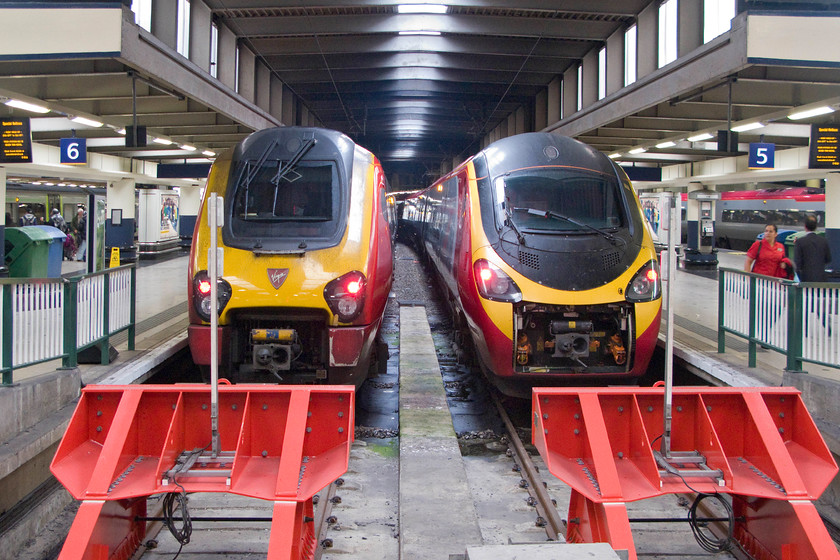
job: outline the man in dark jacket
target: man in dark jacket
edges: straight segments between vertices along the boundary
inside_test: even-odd
[[[828,276],[824,268],[832,259],[828,241],[823,237],[816,235],[817,222],[814,216],[810,215],[806,217],[804,225],[807,233],[803,236],[796,239],[794,249],[794,256],[796,271],[801,282],[828,282]]]

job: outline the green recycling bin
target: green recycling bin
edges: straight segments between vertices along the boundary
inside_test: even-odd
[[[37,227],[30,226],[5,228],[5,262],[9,269],[9,277],[22,277],[45,278],[49,277],[49,252],[53,239],[49,233]],[[59,264],[59,274],[52,277],[60,276],[60,261]]]

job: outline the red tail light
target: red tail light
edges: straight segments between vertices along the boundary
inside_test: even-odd
[[[193,307],[203,321],[210,322],[210,303],[211,282],[208,274],[206,270],[202,270],[197,273],[193,279]],[[217,290],[218,310],[220,316],[231,297],[232,293],[231,285],[225,280],[219,277]]]
[[[474,264],[474,271],[477,287],[481,296],[487,299],[495,301],[512,302],[519,302],[522,298],[521,292],[516,284],[511,277],[495,265],[484,259],[479,259]]]
[[[653,260],[644,265],[634,276],[625,291],[625,296],[628,301],[635,302],[639,302],[652,301],[660,297],[661,291],[661,286],[659,276],[659,270],[657,261]]]
[[[366,278],[360,271],[352,271],[337,278],[328,283],[324,290],[324,297],[331,311],[337,316],[339,321],[345,323],[350,322],[360,315],[364,307],[366,287]]]

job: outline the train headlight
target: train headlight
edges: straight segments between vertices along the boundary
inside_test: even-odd
[[[359,316],[363,309],[366,289],[366,278],[360,271],[352,271],[337,278],[328,283],[324,290],[324,297],[331,311],[336,314],[340,322],[347,323]]]
[[[210,297],[211,287],[211,283],[209,275],[205,269],[197,273],[193,279],[193,307],[203,321],[209,322],[211,302]],[[217,290],[218,310],[219,316],[230,299],[232,292],[230,284],[223,279],[219,278],[217,282]]]
[[[521,301],[522,297],[521,292],[515,282],[503,271],[495,265],[484,259],[479,259],[474,264],[474,273],[478,290],[481,296],[492,301],[512,302],[513,303]]]
[[[658,264],[654,259],[644,265],[635,275],[628,285],[625,292],[625,296],[628,301],[635,302],[641,302],[652,301],[660,297],[661,293],[661,284]]]

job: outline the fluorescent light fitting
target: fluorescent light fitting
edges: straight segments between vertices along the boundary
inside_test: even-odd
[[[823,106],[807,110],[793,113],[788,116],[789,119],[794,120],[798,120],[812,117],[831,113],[835,111],[835,109],[831,107],[827,106]]]
[[[50,109],[42,106],[38,105],[15,99],[8,99],[5,103],[6,105],[28,111],[42,114],[50,112]]]
[[[89,126],[94,127],[102,127],[104,123],[94,120],[79,116],[71,118],[72,121]]]
[[[702,133],[697,135],[689,137],[686,139],[690,142],[697,142],[714,138],[713,134],[707,133]]]
[[[438,31],[401,31],[397,34],[404,36],[440,36],[442,32]]]
[[[608,155],[608,157],[612,159],[615,159],[621,156],[621,154],[619,153],[613,153]]]
[[[627,153],[635,155],[646,152],[646,148],[637,148],[633,149],[632,149]]]
[[[662,149],[666,148],[669,148],[677,145],[676,144],[676,143],[672,141],[666,141],[655,145],[657,149],[658,148]]]
[[[203,153],[202,154],[208,157],[212,157],[216,156],[216,153],[214,151],[206,150],[201,152]]]
[[[153,138],[153,143],[156,143],[164,145],[169,145],[173,144],[173,141],[167,139],[157,137]]]
[[[193,146],[186,144],[182,144],[184,145],[180,145],[180,149],[187,151],[194,151],[196,150],[195,146]]]
[[[431,4],[420,3],[416,4],[402,4],[397,6],[398,13],[407,14],[427,13],[430,14],[445,14],[448,9],[448,5],[438,4]]]
[[[117,133],[121,135],[126,135],[127,133],[125,128],[119,128],[121,129],[117,129],[116,132]]]
[[[754,122],[736,126],[731,128],[731,131],[736,132],[743,132],[752,130],[764,127],[765,125],[760,122]]]

